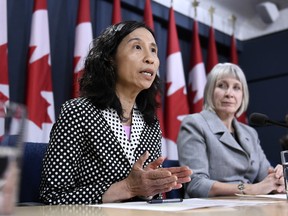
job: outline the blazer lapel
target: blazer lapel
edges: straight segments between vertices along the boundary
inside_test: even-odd
[[[220,142],[230,147],[238,150],[244,152],[240,145],[239,145],[235,139],[230,133],[227,128],[215,113],[210,111],[205,110],[201,112],[201,113],[209,126],[212,132],[213,132]]]
[[[121,146],[121,147],[125,154],[127,159],[128,159],[131,166],[132,167],[135,162],[135,157],[134,152],[137,147],[139,144],[140,137],[144,127],[144,120],[140,112],[135,105],[133,109],[132,118],[132,123],[131,127],[130,140],[128,138],[123,127],[119,117],[117,113],[114,109],[106,109],[102,111],[104,117],[108,123],[108,124],[116,137]],[[133,154],[130,154],[131,151],[133,151]]]
[[[140,111],[138,110],[136,104],[133,109],[133,113],[131,129],[131,135],[130,141],[133,146],[135,146],[135,150],[138,145],[139,145],[140,137],[143,131],[144,127],[144,119]]]
[[[250,145],[251,141],[249,137],[250,137],[249,134],[247,134],[245,130],[243,130],[241,126],[237,120],[234,120],[233,123],[233,127],[234,125],[236,132],[237,130],[238,141],[239,139],[240,144],[248,155],[250,154],[248,153],[253,151],[252,149],[252,145]]]

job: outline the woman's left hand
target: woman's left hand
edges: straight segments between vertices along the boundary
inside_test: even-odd
[[[147,167],[143,170],[152,170],[156,169],[163,170],[167,170],[171,172],[171,174],[177,176],[178,179],[177,182],[178,183],[177,188],[181,187],[180,186],[179,184],[182,184],[191,181],[191,176],[193,172],[189,167],[185,166],[177,167],[159,168],[159,166],[163,163],[164,159],[163,157],[159,157],[158,159],[154,161],[147,165]]]
[[[177,176],[178,177],[178,181],[177,182],[181,184],[192,181],[190,176],[192,175],[193,171],[187,166],[179,166],[181,167],[176,167],[162,168],[165,169],[169,170],[172,174],[173,175]]]
[[[269,167],[268,174],[273,173],[275,173],[275,177],[278,178],[284,177],[283,176],[283,166],[279,164],[273,169],[272,166],[270,169]]]

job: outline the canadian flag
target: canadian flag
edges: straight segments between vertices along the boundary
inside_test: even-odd
[[[231,37],[230,53],[231,63],[237,64],[238,66],[238,56],[237,51],[236,40],[234,36],[234,33]],[[237,118],[238,120],[239,121],[246,124],[248,123],[246,112],[243,112],[242,115]]]
[[[191,66],[191,70],[189,71],[188,88],[188,92],[190,104],[190,113],[197,113],[202,111],[203,103],[204,88],[206,83],[206,78],[205,67],[202,58],[202,54],[201,49],[198,32],[198,24],[197,20],[194,20],[194,24],[192,36],[191,53],[191,58],[190,62]]]
[[[8,57],[7,34],[7,2],[6,0],[2,0],[1,2],[0,0],[0,24],[1,28],[0,33],[0,101],[6,103],[10,102],[9,101],[9,88],[8,67]]]
[[[79,95],[79,85],[78,80],[81,76],[83,72],[84,62],[86,56],[87,56],[89,49],[89,45],[93,39],[92,27],[90,15],[90,0],[80,0],[79,3],[78,7],[78,11],[77,24],[75,32],[75,38],[74,59],[74,68],[73,81],[74,79],[73,86],[73,97],[78,97]]]
[[[38,142],[47,143],[49,139],[49,134],[55,119],[54,103],[52,86],[51,71],[50,44],[49,33],[48,16],[46,0],[35,0],[32,18],[31,31],[29,47],[29,51],[27,71],[27,86],[26,103],[28,112],[27,127],[27,137],[24,139],[28,142]]]
[[[144,21],[146,24],[147,25],[154,31],[154,24],[153,17],[152,13],[151,2],[150,0],[146,0],[145,2],[144,13]]]
[[[173,160],[177,160],[178,158],[176,143],[177,138],[181,122],[184,116],[186,116],[189,112],[189,108],[186,88],[184,72],[182,60],[175,21],[174,12],[172,5],[169,11],[169,19],[167,53],[167,67],[166,82],[165,115],[165,133],[167,152],[167,158]]]
[[[160,105],[159,109],[158,107],[157,110],[157,115],[162,133],[162,155],[166,156],[166,144],[164,136],[165,136],[164,121],[163,110],[162,106],[162,102],[160,92],[158,95],[157,93],[156,99]],[[144,10],[144,21],[153,31],[154,29],[154,25],[152,11],[151,4],[150,0],[146,0]],[[159,70],[158,72],[158,76],[160,77]]]
[[[113,25],[118,23],[122,21],[121,10],[121,0],[113,0],[113,6],[112,19],[112,23]]]
[[[217,51],[216,43],[214,34],[214,30],[213,26],[210,26],[209,33],[208,50],[206,68],[206,73],[208,74],[212,69],[218,62],[218,58]]]
[[[238,66],[238,56],[237,51],[236,40],[234,36],[234,34],[232,34],[231,39],[230,49],[230,53],[231,63],[237,64]]]

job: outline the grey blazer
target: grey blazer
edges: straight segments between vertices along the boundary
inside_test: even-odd
[[[185,185],[185,197],[207,197],[210,189],[215,181],[227,183],[255,183],[264,179],[268,174],[268,169],[270,165],[260,145],[257,133],[252,127],[241,123],[234,119],[233,124],[237,137],[237,141],[216,114],[209,111],[205,110],[200,113],[189,115],[183,119],[177,141],[178,154],[180,165],[188,165],[193,171],[192,180]]]

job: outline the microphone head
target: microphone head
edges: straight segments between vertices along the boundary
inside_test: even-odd
[[[267,115],[259,113],[252,113],[249,118],[249,122],[255,125],[262,126],[268,125],[267,124],[269,121],[269,119]]]

